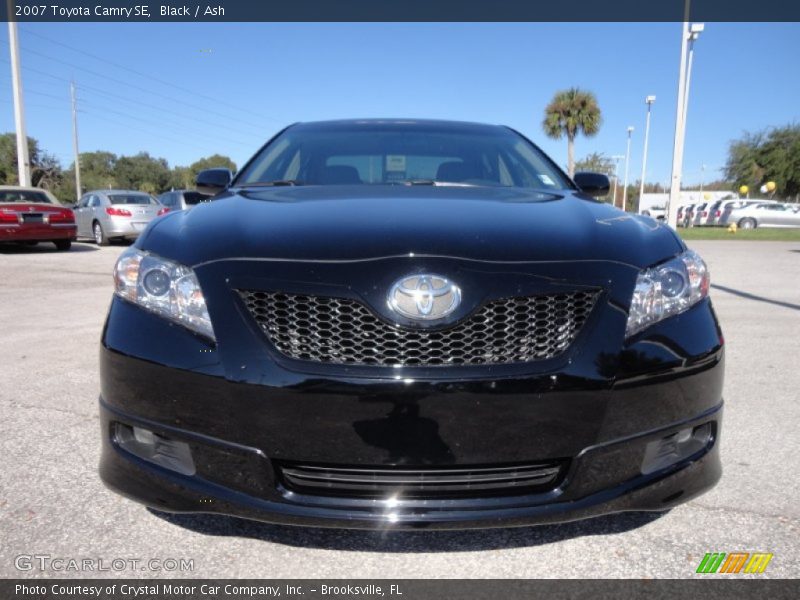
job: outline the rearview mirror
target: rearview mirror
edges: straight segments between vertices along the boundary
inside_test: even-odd
[[[231,183],[233,176],[230,170],[226,168],[211,168],[199,172],[196,178],[196,188],[198,192],[209,195],[215,195],[226,189]]]
[[[609,193],[610,185],[608,177],[604,174],[588,172],[579,172],[574,175],[574,182],[577,184],[581,191],[592,196],[597,197],[605,196]]]

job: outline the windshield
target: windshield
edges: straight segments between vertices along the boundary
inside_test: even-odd
[[[487,128],[480,131],[418,126],[377,126],[361,127],[354,125],[352,129],[290,128],[264,148],[242,172],[235,182],[237,186],[276,184],[281,185],[436,184],[495,186],[546,189],[572,189],[571,184],[544,155],[518,134],[503,128]]]
[[[107,194],[111,204],[136,204],[140,205],[155,204],[158,202],[151,197],[145,194]]]
[[[52,202],[44,192],[25,191],[0,191],[0,203],[44,203],[51,204]]]

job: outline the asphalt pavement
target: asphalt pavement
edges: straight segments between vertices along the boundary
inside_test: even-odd
[[[522,577],[691,577],[705,552],[761,551],[775,554],[763,578],[800,576],[800,253],[800,243],[712,241],[691,243],[711,265],[713,301],[722,325],[727,347],[724,421],[722,431],[723,479],[712,491],[665,514],[627,513],[570,524],[512,529],[456,532],[374,532],[293,528],[213,516],[170,516],[156,513],[106,490],[96,474],[99,455],[97,354],[100,335],[112,291],[111,268],[124,246],[99,247],[76,243],[70,253],[54,252],[45,243],[35,248],[0,248],[0,537],[0,577],[40,576],[57,577],[113,576],[318,578]],[[75,559],[95,571],[70,570],[70,562],[51,563],[52,559]],[[192,561],[192,571],[183,571],[168,559]]]

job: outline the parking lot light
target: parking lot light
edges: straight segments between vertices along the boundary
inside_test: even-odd
[[[623,191],[623,196],[621,209],[626,211],[627,194],[628,182],[629,168],[630,152],[632,132],[634,131],[634,126],[628,126],[627,131],[627,146],[625,158],[624,184]]]
[[[645,99],[647,110],[645,130],[643,151],[642,168],[640,184],[640,190],[638,203],[641,207],[641,200],[644,193],[645,180],[646,176],[647,155],[648,149],[649,132],[650,126],[651,108],[656,99],[656,95],[648,95]]]

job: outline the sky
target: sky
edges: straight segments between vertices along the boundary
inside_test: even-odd
[[[440,118],[506,124],[524,133],[560,164],[566,165],[566,141],[546,138],[541,127],[544,109],[556,91],[575,86],[594,92],[604,115],[599,134],[576,140],[576,159],[593,152],[625,156],[627,127],[634,126],[628,179],[635,182],[641,174],[647,95],[657,96],[652,112],[646,181],[666,183],[670,179],[680,52],[681,23],[572,24],[418,24],[140,23],[26,23],[18,25],[28,135],[67,166],[73,161],[69,81],[76,81],[81,152],[103,150],[130,155],[144,150],[172,165],[186,165],[214,153],[229,155],[240,166],[274,133],[292,122],[355,117]],[[688,111],[684,172],[686,187],[720,178],[729,142],[744,133],[800,121],[800,23],[708,23],[695,47]],[[14,132],[10,66],[6,52],[0,52],[0,132]],[[9,46],[6,28],[0,30],[0,43]],[[624,159],[618,173],[624,176]]]

